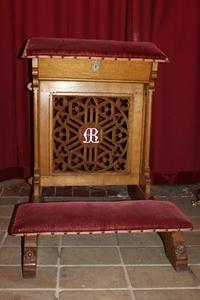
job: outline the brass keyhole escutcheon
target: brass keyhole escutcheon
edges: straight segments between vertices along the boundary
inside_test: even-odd
[[[91,65],[93,72],[98,72],[100,69],[100,61],[96,60],[94,61],[92,61]]]

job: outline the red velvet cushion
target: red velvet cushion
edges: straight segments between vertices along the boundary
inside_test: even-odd
[[[25,203],[18,205],[14,213],[9,229],[10,234],[46,233],[81,232],[98,232],[121,231],[154,230],[158,231],[165,230],[191,229],[193,226],[191,222],[175,205],[170,202],[164,201],[144,200],[132,201],[108,202],[85,202],[39,203]]]
[[[152,59],[157,60],[166,61],[166,55],[152,43],[146,42],[129,42],[109,40],[96,40],[74,39],[50,38],[33,38],[28,40],[22,57],[53,56],[59,56],[63,57],[68,56],[95,57],[99,57],[104,58],[108,57],[115,58],[125,58],[129,59],[134,58],[139,58]]]

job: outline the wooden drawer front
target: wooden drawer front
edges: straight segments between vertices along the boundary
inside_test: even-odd
[[[53,58],[55,59],[47,58],[39,58],[39,79],[71,79],[80,80],[84,79],[93,80],[100,81],[98,80],[115,81],[149,81],[151,72],[152,62],[142,61],[120,61],[91,59],[87,59]]]

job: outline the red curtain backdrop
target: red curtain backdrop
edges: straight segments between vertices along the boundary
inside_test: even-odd
[[[31,174],[32,158],[31,127],[31,110],[32,104],[30,94],[26,89],[26,83],[30,81],[27,60],[20,59],[20,54],[25,41],[31,37],[56,37],[77,38],[151,41],[156,43],[169,57],[171,63],[160,66],[156,92],[153,104],[152,138],[151,157],[151,175],[154,183],[192,183],[200,180],[200,141],[199,136],[200,120],[199,116],[200,106],[198,95],[198,81],[200,69],[200,1],[196,0],[16,0],[0,0],[0,35],[1,41],[0,52],[1,62],[0,85],[0,137],[1,141],[0,154],[0,180],[12,178],[26,178]]]

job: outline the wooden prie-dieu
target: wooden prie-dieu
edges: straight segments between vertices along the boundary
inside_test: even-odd
[[[32,60],[32,82],[28,87],[33,90],[34,110],[34,160],[33,191],[30,203],[22,203],[16,206],[9,227],[9,234],[22,237],[22,268],[24,277],[35,276],[37,263],[37,241],[39,235],[74,234],[141,232],[158,232],[163,241],[166,254],[169,260],[176,270],[186,269],[188,259],[183,235],[183,231],[191,230],[193,226],[190,220],[173,204],[169,201],[161,201],[151,200],[151,187],[149,171],[149,160],[152,96],[159,62],[164,62],[168,59],[154,44],[112,41],[79,40],[73,39],[35,38],[29,40],[26,45],[23,56]],[[57,186],[91,186],[93,185],[127,185],[132,199],[128,201],[110,201],[95,202],[89,201],[41,202],[42,187]]]
[[[32,59],[32,74],[33,80],[29,87],[33,90],[34,102],[34,152],[33,201],[40,201],[41,187],[56,186],[81,186],[104,185],[127,185],[131,196],[137,199],[145,199],[150,197],[151,189],[149,169],[149,159],[152,97],[159,62],[166,62],[168,57],[152,43],[65,39],[47,38],[34,38],[27,41],[23,57]]]

